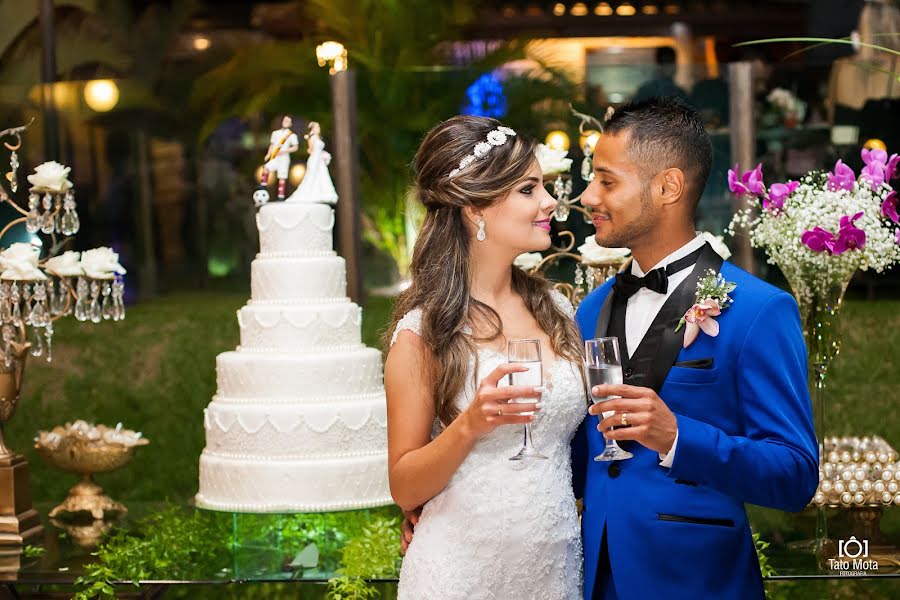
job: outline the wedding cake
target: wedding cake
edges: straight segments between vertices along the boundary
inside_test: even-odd
[[[217,393],[204,412],[206,446],[200,458],[198,507],[243,512],[313,512],[355,509],[392,504],[387,478],[386,415],[381,352],[361,344],[361,309],[346,297],[345,261],[332,250],[333,209],[320,203],[279,202],[263,206],[257,215],[261,251],[251,265],[251,300],[238,311],[240,347],[217,356]]]

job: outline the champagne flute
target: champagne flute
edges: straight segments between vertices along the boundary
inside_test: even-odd
[[[623,383],[623,375],[618,341],[617,337],[604,337],[585,341],[585,349],[589,383],[592,391],[595,385],[617,385]],[[603,453],[595,457],[594,461],[612,461],[632,458],[633,454],[620,448],[614,440],[606,439],[606,446]],[[591,393],[594,404],[620,397],[615,395],[597,397]],[[607,418],[615,413],[606,410],[602,417]]]
[[[543,385],[543,374],[540,344],[540,339],[525,339],[523,340],[509,340],[508,345],[508,362],[527,367],[527,371],[510,373],[510,383],[514,386],[538,387]],[[523,446],[519,452],[508,460],[517,461],[529,459],[548,459],[534,448],[531,438],[531,432],[528,422],[524,425],[523,440]],[[533,398],[511,398],[509,403],[532,403],[537,401]],[[520,413],[524,416],[534,415],[533,412]]]

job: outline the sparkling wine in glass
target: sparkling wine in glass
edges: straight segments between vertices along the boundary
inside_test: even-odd
[[[615,336],[588,340],[585,343],[585,351],[588,376],[588,380],[592,390],[596,385],[617,385],[623,383],[623,375],[618,340]],[[607,439],[605,449],[603,453],[595,457],[594,461],[612,461],[632,458],[633,454],[620,448],[614,440]],[[591,395],[594,403],[600,403],[619,397],[617,396],[595,396]],[[615,413],[611,411],[605,411],[602,417],[607,418]]]
[[[508,344],[508,362],[520,366],[528,367],[527,371],[519,372],[510,374],[510,382],[512,386],[538,387],[543,385],[543,375],[540,340],[534,339],[527,339],[523,340],[510,340]],[[530,425],[526,423],[524,427],[523,438],[523,448],[509,460],[516,461],[547,458],[535,449],[532,443]],[[535,403],[535,398],[512,398],[509,403]],[[533,412],[520,413],[524,416],[533,416]]]

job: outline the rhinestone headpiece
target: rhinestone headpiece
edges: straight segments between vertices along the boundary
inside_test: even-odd
[[[461,160],[458,167],[450,172],[448,176],[451,178],[457,175],[465,168],[477,160],[485,158],[494,147],[501,146],[506,143],[508,137],[517,135],[515,131],[508,127],[503,126],[499,126],[487,134],[487,141],[476,144],[473,150],[473,153],[468,155]]]

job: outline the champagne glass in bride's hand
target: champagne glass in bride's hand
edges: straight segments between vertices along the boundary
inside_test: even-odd
[[[527,371],[513,373],[509,374],[511,386],[539,387],[543,385],[542,372],[542,363],[540,347],[540,340],[534,339],[510,340],[508,344],[508,362],[523,367],[528,367]],[[523,446],[518,454],[509,459],[515,461],[530,459],[548,459],[535,449],[532,443],[530,425],[526,423],[524,427],[523,438]],[[511,398],[509,403],[534,403],[534,398]],[[526,412],[521,415],[532,415],[534,412]]]
[[[604,337],[585,341],[585,351],[589,383],[592,389],[598,385],[619,385],[623,383],[623,376],[618,341],[617,337]],[[615,441],[607,439],[605,449],[603,453],[595,457],[595,461],[612,461],[632,458],[633,454],[620,448]],[[610,400],[619,396],[609,396],[597,397],[592,395],[593,403],[599,403]],[[605,411],[602,417],[607,418],[615,413],[611,411]]]

